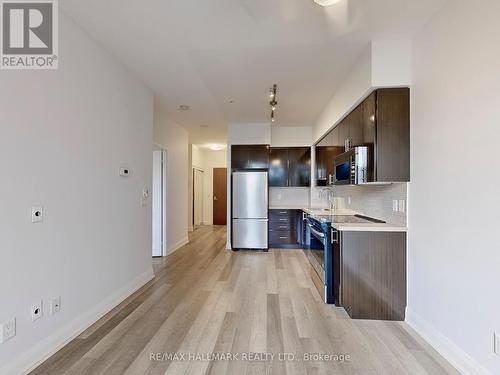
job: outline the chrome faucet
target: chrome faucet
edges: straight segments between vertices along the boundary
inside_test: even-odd
[[[319,193],[319,197],[322,199],[326,199],[328,202],[329,206],[329,210],[332,211],[336,210],[336,203],[333,190],[331,188],[325,187],[327,188],[322,188]]]

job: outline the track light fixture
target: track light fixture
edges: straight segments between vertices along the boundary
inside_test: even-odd
[[[276,112],[278,102],[277,101],[277,84],[274,84],[271,89],[270,92],[270,104],[269,102],[271,109],[271,122],[275,122],[275,110]]]

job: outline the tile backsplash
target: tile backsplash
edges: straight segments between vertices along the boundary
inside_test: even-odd
[[[383,220],[392,224],[407,226],[407,183],[394,183],[389,185],[380,185],[336,186],[332,187],[339,208],[344,208],[355,211],[368,216]],[[311,199],[313,205],[323,207],[329,206],[327,202],[320,199],[319,194],[320,188],[316,187],[312,190]],[[404,212],[397,212],[393,211],[393,200],[404,201]]]
[[[269,207],[295,207],[299,208],[304,207],[309,207],[310,188],[306,188],[282,187],[269,187]]]

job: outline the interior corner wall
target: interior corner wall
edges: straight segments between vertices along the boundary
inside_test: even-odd
[[[464,374],[500,374],[500,357],[494,353],[494,332],[500,333],[500,300],[497,295],[500,282],[500,247],[498,243],[498,213],[500,209],[498,151],[500,115],[500,73],[500,25],[498,21],[500,2],[493,0],[473,1],[458,0],[449,2],[423,29],[414,39],[413,62],[413,83],[411,93],[411,159],[412,181],[409,187],[409,227],[408,275],[409,279],[408,322]]]
[[[157,106],[155,106],[154,127],[154,142],[164,147],[167,151],[168,158],[167,169],[167,239],[168,248],[166,253],[169,254],[176,250],[188,242],[189,204],[189,143],[188,134],[186,130],[174,122],[170,120],[166,114]]]
[[[151,262],[151,201],[141,206],[142,190],[152,184],[153,95],[143,84],[90,38],[64,14],[59,14],[59,69],[52,71],[36,70],[0,71],[0,168],[2,172],[0,233],[0,322],[16,318],[16,336],[3,343],[0,348],[0,374],[23,374],[50,355],[153,277]],[[43,300],[43,318],[31,322],[31,306]],[[43,222],[31,223],[31,206],[43,206]],[[61,311],[54,315],[48,313],[51,299],[61,296]],[[119,177],[120,166],[131,170],[130,177]]]

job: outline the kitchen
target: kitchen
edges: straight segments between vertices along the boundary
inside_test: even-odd
[[[4,69],[1,74],[2,196],[0,303],[0,374],[360,374],[500,374],[500,301],[494,293],[500,281],[498,162],[500,81],[499,0],[385,0],[167,1],[149,2],[55,0],[27,3],[5,0],[0,8],[3,22],[2,54],[13,57],[26,50],[57,56],[58,65],[49,70]],[[217,359],[221,352],[243,360]]]
[[[303,249],[309,261],[309,275],[325,303],[343,307],[351,319],[405,320],[406,298],[406,243],[407,221],[406,216],[407,184],[410,180],[410,104],[408,88],[386,88],[374,90],[317,142],[311,147],[275,147],[265,144],[239,145],[233,144],[231,148],[232,250]]]

